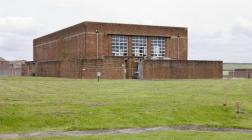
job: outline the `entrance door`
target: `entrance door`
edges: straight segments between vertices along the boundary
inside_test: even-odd
[[[142,79],[142,75],[143,71],[142,66],[142,60],[139,58],[128,58],[128,59],[124,61],[123,68],[124,66],[124,71],[125,79]]]
[[[143,60],[139,59],[135,61],[135,68],[134,79],[142,79],[143,68],[142,65],[142,61]]]

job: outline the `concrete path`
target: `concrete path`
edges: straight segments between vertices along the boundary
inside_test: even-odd
[[[252,130],[245,129],[231,128],[215,128],[203,126],[196,126],[188,125],[186,126],[180,126],[162,127],[142,128],[134,128],[124,129],[104,130],[97,130],[77,131],[45,131],[28,133],[24,133],[16,134],[18,133],[6,134],[0,134],[0,139],[8,139],[27,138],[33,138],[52,137],[56,137],[75,136],[80,136],[99,135],[118,134],[135,134],[149,132],[168,131],[199,131],[204,132],[202,131],[209,132],[233,132],[244,133],[248,133],[252,134]]]

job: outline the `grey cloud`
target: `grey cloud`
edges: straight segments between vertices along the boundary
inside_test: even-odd
[[[243,28],[243,26],[237,26],[237,25],[226,31],[218,31],[219,35],[213,36],[215,34],[199,34],[195,35],[195,34],[191,36],[191,40],[189,44],[190,48],[189,49],[189,55],[190,59],[195,59],[214,60],[222,60],[225,62],[252,62],[252,54],[251,56],[252,48],[252,39],[250,39],[252,36],[248,32],[247,34],[248,29]],[[237,30],[236,30],[234,34],[234,29],[237,29],[237,27],[241,28],[245,29],[244,30],[239,30],[239,34]]]
[[[130,0],[126,1],[110,0],[105,1],[95,0],[90,1],[86,0],[41,0],[37,1],[31,0],[20,1],[16,0],[10,0],[8,1],[1,1],[0,16],[8,17],[7,13],[17,17],[6,19],[8,24],[2,25],[0,19],[0,56],[12,56],[20,58],[31,58],[32,54],[32,38],[40,36],[67,27],[82,21],[89,20],[109,22],[117,22],[141,24],[150,24],[168,26],[186,26],[189,30],[189,59],[223,60],[226,62],[252,62],[251,47],[252,41],[251,26],[252,0],[203,0],[178,0],[174,1],[168,0],[158,0],[145,2],[143,1]],[[40,26],[36,20],[41,21]],[[22,18],[28,16],[31,18]],[[14,22],[15,20],[20,22]],[[42,31],[37,30],[42,29]]]
[[[252,37],[252,30],[250,30],[244,27],[240,26],[235,26],[232,31],[234,31],[232,33],[236,36],[241,36]]]
[[[11,59],[27,59],[31,60],[32,45],[32,41],[35,36],[40,32],[39,29],[39,25],[34,19],[25,17],[0,17],[0,56],[3,57]]]

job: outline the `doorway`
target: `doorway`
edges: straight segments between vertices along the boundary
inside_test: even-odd
[[[139,80],[143,78],[142,75],[143,75],[143,71],[142,60],[141,59],[137,59],[135,62],[134,67],[134,79],[139,79]]]

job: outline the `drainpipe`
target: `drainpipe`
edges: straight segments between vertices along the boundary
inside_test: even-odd
[[[96,33],[96,47],[97,51],[96,49],[97,53],[97,59],[99,59],[99,49],[98,51],[99,48],[98,47],[99,43],[98,45],[99,41],[99,30],[97,28]]]
[[[180,39],[180,34],[178,32],[177,37],[178,44],[177,49],[177,58],[179,61],[179,56],[180,46],[179,41],[180,41],[179,37]]]

